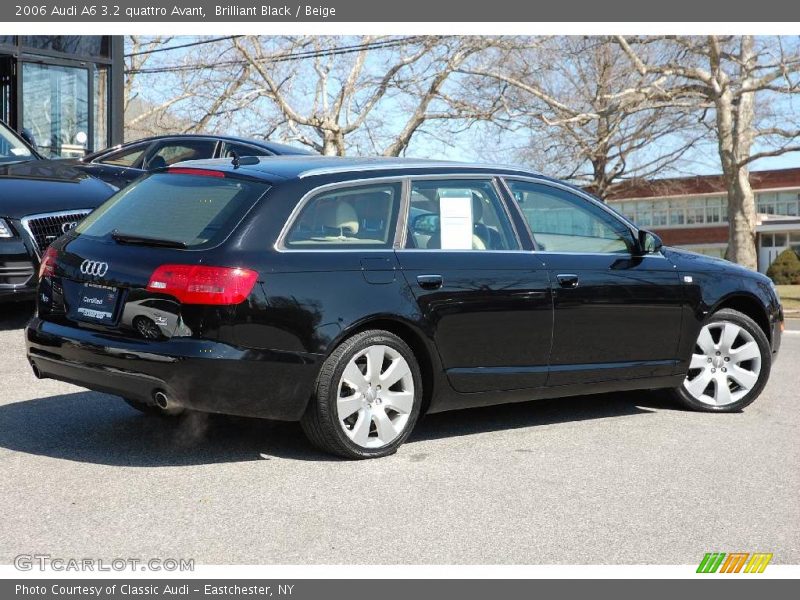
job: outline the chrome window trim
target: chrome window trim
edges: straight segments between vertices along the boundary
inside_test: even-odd
[[[514,197],[507,179],[526,181],[526,182],[543,185],[561,190],[574,195],[600,208],[612,217],[623,224],[630,231],[635,243],[638,238],[639,228],[629,220],[589,194],[585,192],[577,190],[570,186],[553,181],[534,177],[502,176],[503,182],[512,200],[521,212],[521,208]],[[557,254],[603,256],[655,257],[666,259],[663,253],[647,253],[640,256],[630,253],[626,254],[612,253],[566,251],[562,252],[539,250],[533,233],[527,220],[523,217],[535,247],[533,252],[541,254]]]
[[[462,175],[489,176],[498,176],[490,171],[508,171],[521,174],[524,178],[537,176],[525,169],[511,165],[493,164],[478,164],[449,161],[394,162],[388,160],[383,164],[379,163],[371,164],[352,164],[339,166],[317,167],[302,171],[297,177],[301,179],[314,176],[349,173],[357,173],[365,171],[388,170],[429,169],[456,168],[471,169],[472,173],[466,173]],[[420,174],[418,175],[404,175],[413,178],[429,176],[429,174]],[[474,169],[483,169],[487,172],[476,173]],[[441,177],[437,173],[434,177]],[[508,176],[508,174],[500,176]]]
[[[38,258],[41,258],[41,250],[29,225],[29,221],[43,218],[58,217],[69,215],[81,215],[83,219],[95,209],[73,209],[75,210],[70,210],[36,214],[32,215],[28,215],[20,219],[20,223],[28,235],[32,244],[34,250]]]
[[[323,251],[328,252],[332,251],[339,252],[385,252],[395,250],[397,241],[397,229],[390,238],[389,245],[385,248],[367,248],[363,249],[353,248],[336,248],[332,246],[322,246],[314,248],[293,248],[285,246],[285,239],[300,213],[307,203],[320,194],[337,189],[343,189],[373,184],[387,183],[400,184],[400,206],[397,210],[402,210],[404,177],[393,176],[391,177],[367,178],[330,183],[315,187],[304,194],[292,210],[283,226],[273,247],[277,251],[282,253],[299,252],[318,252]],[[399,212],[396,227],[399,225],[400,217]]]

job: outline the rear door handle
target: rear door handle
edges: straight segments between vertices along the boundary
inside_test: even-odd
[[[426,275],[418,275],[417,280],[420,287],[427,290],[433,290],[441,288],[443,284],[443,278],[441,275],[430,274]]]
[[[562,288],[576,288],[579,283],[579,277],[575,274],[558,274],[556,277],[559,284]]]

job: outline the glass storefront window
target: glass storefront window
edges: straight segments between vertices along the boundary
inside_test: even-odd
[[[108,57],[110,53],[109,36],[65,35],[55,35],[51,36],[20,36],[19,42],[21,46],[43,50],[90,57]]]
[[[108,115],[109,103],[109,78],[108,74],[109,70],[107,66],[96,65],[93,72],[93,87],[94,93],[93,114],[94,136],[92,150],[101,150],[109,145],[108,125],[109,121]]]
[[[88,145],[89,100],[88,95],[88,69],[78,68],[24,62],[22,70],[23,104],[23,126],[33,134],[38,148],[44,155],[71,157],[83,156]]]

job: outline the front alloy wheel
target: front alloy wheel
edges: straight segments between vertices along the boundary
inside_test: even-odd
[[[697,410],[724,412],[733,412],[750,404],[758,397],[766,382],[770,368],[770,347],[765,335],[758,325],[744,314],[728,309],[724,309],[713,315],[700,331],[693,353],[686,378],[678,393],[685,405]]]
[[[386,331],[373,330],[360,333],[345,341],[327,358],[320,371],[315,393],[300,423],[311,442],[323,450],[349,458],[367,458],[385,456],[394,453],[410,434],[419,413],[422,395],[422,386],[419,366],[409,346],[398,336]]]

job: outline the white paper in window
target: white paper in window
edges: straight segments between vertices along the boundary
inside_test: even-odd
[[[466,190],[463,194],[454,194],[440,198],[441,247],[441,249],[472,249],[473,224],[472,211],[472,194]]]

